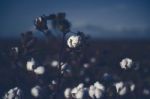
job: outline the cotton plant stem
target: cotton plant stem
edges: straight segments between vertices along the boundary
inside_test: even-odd
[[[58,97],[60,92],[61,86],[61,80],[62,76],[61,71],[61,65],[63,54],[64,49],[65,45],[65,33],[63,33],[62,41],[61,46],[61,48],[59,54],[59,58],[58,71],[58,83],[57,81],[58,85],[56,92],[57,96],[54,98],[57,99],[56,97]]]

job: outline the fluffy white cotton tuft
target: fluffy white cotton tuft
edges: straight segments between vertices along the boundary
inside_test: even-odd
[[[78,47],[81,43],[81,37],[77,35],[73,35],[69,37],[67,41],[67,43],[68,47],[73,48],[74,48]]]
[[[64,92],[65,99],[66,97],[67,99],[71,97],[71,89],[70,88],[66,88]]]
[[[22,90],[20,88],[16,87],[11,89],[5,94],[6,95],[2,98],[5,99],[21,99],[22,97]]]
[[[122,59],[122,61],[120,63],[121,68],[124,69],[128,69],[132,67],[133,66],[133,62],[132,59],[128,58],[126,58]]]
[[[103,97],[103,91],[97,88],[94,90],[94,91],[96,99],[99,99]]]
[[[96,88],[101,90],[104,91],[105,89],[105,87],[97,81],[97,82],[94,83],[94,87],[96,87]]]
[[[34,70],[35,74],[39,75],[43,75],[45,72],[45,68],[41,66],[40,66],[35,69]]]
[[[53,60],[51,63],[51,66],[54,67],[58,67],[59,62],[57,60]]]
[[[31,89],[31,95],[36,98],[40,96],[41,87],[37,85]]]
[[[29,61],[27,61],[26,67],[28,71],[33,71],[33,67],[35,64],[35,62],[33,58]]]
[[[121,95],[121,96],[126,94],[127,93],[127,89],[123,82],[119,82],[115,84],[116,89],[118,94]]]
[[[88,90],[89,96],[93,99],[95,96],[95,88],[92,84],[89,88],[89,92]]]

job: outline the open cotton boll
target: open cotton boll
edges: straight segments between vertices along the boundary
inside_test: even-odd
[[[94,90],[94,92],[96,99],[99,99],[103,97],[103,91],[97,88]]]
[[[40,96],[41,87],[37,85],[31,89],[31,95],[36,98]]]
[[[135,84],[133,83],[132,82],[130,86],[130,90],[132,93],[135,89]]]
[[[53,60],[51,63],[52,68],[53,67],[57,67],[59,63],[57,60]]]
[[[120,88],[124,87],[123,86],[123,82],[119,82],[115,84],[115,86],[118,94]]]
[[[77,93],[78,90],[75,86],[71,91],[72,95],[73,94]]]
[[[74,48],[78,47],[81,43],[81,37],[78,35],[72,35],[68,38],[67,43],[68,47],[70,48]]]
[[[17,47],[12,47],[11,49],[15,51],[17,54],[19,52],[19,48]]]
[[[127,92],[127,90],[126,85],[125,87],[123,82],[119,82],[115,84],[116,89],[118,94],[121,95],[121,96],[126,94]]]
[[[126,58],[122,59],[122,61],[120,63],[121,68],[124,69],[128,69],[132,67],[133,66],[133,62],[132,59],[128,58]]]
[[[35,64],[35,62],[33,58],[32,57],[30,61],[27,61],[26,67],[28,71],[33,71],[33,67]]]
[[[34,70],[35,74],[40,75],[44,74],[45,72],[45,68],[41,66],[40,66],[35,69]]]
[[[89,68],[90,66],[90,64],[86,63],[84,63],[83,66],[85,68]]]
[[[150,90],[145,88],[143,90],[143,95],[150,95]]]
[[[42,22],[42,18],[40,17],[38,17],[38,19],[41,23]]]
[[[76,94],[78,91],[79,90],[75,87],[71,90],[71,94],[73,98],[76,98]]]
[[[79,89],[83,89],[84,88],[84,84],[82,83],[80,83],[77,87],[78,91]]]
[[[71,96],[71,89],[70,88],[66,88],[64,92],[64,95],[66,99],[70,98]]]
[[[16,87],[12,89],[11,89],[7,92],[3,98],[4,99],[21,99],[22,95],[22,90],[20,88]]]
[[[94,83],[94,87],[96,87],[96,88],[101,90],[104,91],[105,89],[105,87],[97,81],[97,82]]]
[[[76,95],[76,99],[83,99],[84,95],[84,89],[82,88],[83,89],[79,89],[76,94],[75,97]]]
[[[90,60],[91,63],[95,63],[96,62],[96,58],[94,57],[93,56]]]
[[[88,90],[89,96],[93,99],[95,96],[95,88],[92,84],[89,88],[89,92]]]
[[[125,85],[123,88],[122,87],[118,93],[120,96],[121,94],[121,96],[126,94],[127,93],[127,89]]]

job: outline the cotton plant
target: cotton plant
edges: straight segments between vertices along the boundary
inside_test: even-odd
[[[23,92],[19,87],[15,87],[11,89],[4,95],[5,96],[1,99],[24,99],[23,96]]]
[[[59,93],[61,81],[63,77],[70,76],[72,75],[72,68],[70,64],[68,63],[71,63],[69,58],[71,57],[65,57],[66,52],[69,56],[71,56],[73,52],[75,56],[79,51],[81,55],[84,48],[85,49],[84,47],[87,46],[87,41],[86,43],[87,37],[83,32],[72,32],[71,30],[71,26],[70,22],[66,19],[66,14],[64,13],[56,13],[58,14],[43,15],[35,18],[34,23],[35,28],[39,31],[44,33],[45,36],[51,36],[52,41],[53,40],[55,39],[61,42],[60,46],[60,50],[58,54],[58,59],[56,60],[51,61],[50,65],[53,67],[58,69],[57,84],[54,84],[52,83],[47,86],[51,87],[51,84],[55,90],[52,90],[56,93]],[[44,75],[46,70],[44,66],[40,65],[40,66],[38,65],[33,57],[36,57],[34,53],[34,52],[38,51],[34,48],[34,46],[36,43],[36,39],[33,35],[33,31],[27,31],[29,32],[22,33],[21,36],[22,37],[21,40],[23,50],[21,53],[22,57],[26,59],[27,60],[25,64],[26,68],[27,71],[30,72],[34,73],[36,75]],[[38,98],[40,95],[42,88],[38,85],[37,85],[32,88],[31,89],[31,95],[36,98]],[[83,96],[86,89],[87,88],[85,88],[79,84],[79,86],[77,86],[78,92],[76,93],[76,97],[78,97],[78,99],[82,99]],[[58,31],[62,33],[61,38],[60,37],[56,38],[54,37],[53,30],[54,30]],[[19,52],[18,48],[16,47],[12,49],[17,53]],[[50,21],[51,29],[49,29],[49,26],[48,21]],[[70,34],[69,35],[69,36],[66,35]],[[54,86],[57,85],[57,87]],[[56,95],[57,98],[57,94]]]

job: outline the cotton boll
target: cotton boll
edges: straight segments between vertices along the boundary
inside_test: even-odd
[[[133,62],[132,59],[128,58],[124,58],[126,59],[123,59],[120,63],[121,68],[124,69],[128,69],[132,67],[133,66]]]
[[[61,72],[62,74],[71,75],[72,71],[71,70],[70,64],[69,66],[67,63],[64,63],[61,67]]]
[[[26,66],[28,71],[33,71],[33,67],[35,64],[35,62],[33,58],[29,61],[28,60]]]
[[[71,89],[70,88],[66,88],[64,92],[64,95],[66,99],[70,98],[71,96]]]
[[[135,89],[135,84],[132,83],[130,86],[130,90],[132,93]]]
[[[72,35],[68,38],[67,43],[67,44],[69,48],[74,48],[78,47],[81,43],[81,37],[77,35]]]
[[[84,95],[84,89],[83,88],[79,90],[78,90],[76,94],[76,99],[83,99]]]
[[[143,90],[143,95],[150,95],[150,90],[149,90],[145,88]]]
[[[121,96],[126,94],[127,93],[127,89],[125,85],[123,88],[122,87],[118,93],[120,96],[121,94]]]
[[[52,68],[53,67],[57,67],[59,63],[57,60],[53,60],[51,63]]]
[[[56,80],[52,80],[50,84],[48,85],[51,91],[52,90],[56,90],[58,86],[57,87],[58,83]]]
[[[116,89],[118,94],[121,95],[121,96],[126,94],[127,93],[127,89],[123,82],[119,82],[115,84]]]
[[[103,93],[102,90],[101,90],[97,88],[94,90],[94,92],[96,99],[99,99],[103,97]]]
[[[97,82],[94,83],[94,87],[96,87],[96,88],[101,90],[104,91],[105,89],[105,87],[97,81]]]
[[[84,84],[82,83],[80,83],[77,87],[78,91],[79,89],[83,89],[84,88]]]
[[[89,92],[88,90],[89,96],[93,99],[95,96],[95,88],[92,84],[89,88]]]
[[[89,68],[90,66],[90,64],[86,63],[84,64],[83,65],[84,68]]]
[[[93,56],[90,60],[91,63],[95,63],[96,62],[96,58],[94,57]]]
[[[7,92],[3,98],[4,99],[21,99],[22,97],[22,90],[20,88],[16,87],[12,89],[11,89]]]
[[[115,84],[115,86],[118,94],[120,88],[124,87],[123,86],[123,82],[119,82]]]
[[[78,93],[78,89],[76,87],[72,89],[71,92],[72,97],[75,98],[76,96],[77,91]]]
[[[42,18],[40,17],[38,17],[38,21],[42,22]]]
[[[12,47],[12,51],[13,49],[17,54],[19,52],[19,48],[17,47]]]
[[[43,75],[45,72],[45,68],[41,66],[40,66],[35,69],[34,70],[35,74],[39,75]]]
[[[31,90],[31,95],[36,98],[40,96],[41,87],[37,85],[38,86],[33,87]]]
[[[78,89],[76,88],[77,87],[73,88],[71,92],[72,94],[77,93]]]

